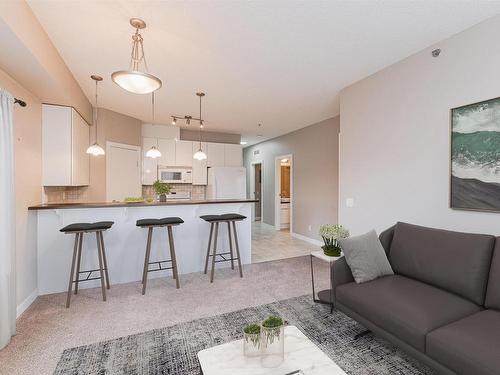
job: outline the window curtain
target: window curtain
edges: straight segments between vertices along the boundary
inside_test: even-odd
[[[6,91],[0,88],[0,195],[1,199],[0,208],[0,350],[10,342],[11,337],[15,334],[16,314],[15,269],[15,207],[14,174],[14,143],[13,112],[14,98]]]

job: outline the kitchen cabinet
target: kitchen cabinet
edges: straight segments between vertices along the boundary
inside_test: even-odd
[[[157,179],[157,174],[158,160],[161,158],[154,158],[146,157],[146,152],[154,146],[158,148],[159,139],[153,138],[144,137],[142,147],[142,158],[143,162],[142,173],[142,185],[152,185]],[[163,152],[161,151],[163,157]]]
[[[285,229],[290,227],[290,203],[281,203],[280,212],[280,227],[281,229]]]
[[[199,160],[193,159],[192,162],[192,185],[207,185],[207,159],[203,160]],[[192,142],[192,155],[199,150],[200,144],[199,142]],[[207,143],[203,142],[202,141],[201,146],[202,151],[207,155]]]
[[[160,158],[158,158],[158,165],[163,166],[176,166],[176,141],[173,139],[166,139],[158,138],[157,141],[158,145],[158,149],[162,154]]]
[[[176,141],[175,148],[175,166],[190,167],[193,165],[193,141],[184,141],[180,140]]]
[[[207,152],[208,167],[224,167],[225,165],[225,144],[219,143],[208,143]]]
[[[90,144],[89,133],[89,126],[73,107],[43,104],[42,107],[42,185],[47,186],[82,186],[89,185],[90,163],[89,155],[86,151]]]
[[[237,144],[225,144],[225,166],[228,167],[239,167],[243,166],[243,159],[242,146]]]

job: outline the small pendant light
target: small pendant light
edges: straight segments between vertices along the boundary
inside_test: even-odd
[[[161,153],[157,148],[156,146],[152,146],[146,153],[146,157],[152,158],[154,159],[160,157],[161,157],[162,154]],[[152,93],[152,125],[154,125],[155,119],[155,115],[154,117],[155,111],[155,107],[154,90]]]
[[[94,117],[95,131],[95,140],[94,144],[93,144],[87,148],[86,153],[91,155],[96,156],[104,155],[105,153],[104,149],[97,143],[98,131],[97,133],[98,127],[97,129],[98,123],[98,82],[102,81],[104,79],[103,78],[97,75],[93,75],[92,74],[91,79],[95,81],[95,113]]]
[[[201,146],[202,140],[202,135],[203,123],[201,109],[201,98],[206,95],[202,92],[199,92],[195,94],[199,97],[200,105],[200,111],[199,120],[200,124],[199,137],[199,148],[197,152],[193,155],[193,158],[200,161],[202,160],[206,160],[207,159],[207,155],[202,151],[202,144]]]

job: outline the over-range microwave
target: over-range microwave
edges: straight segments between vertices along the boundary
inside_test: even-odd
[[[172,167],[159,167],[158,172],[158,176],[160,181],[164,183],[168,183],[172,184],[177,183],[189,184],[192,183],[192,168]]]

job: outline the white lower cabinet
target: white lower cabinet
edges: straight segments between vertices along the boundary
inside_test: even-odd
[[[207,185],[207,159],[203,160],[199,160],[193,159],[192,164],[193,162],[192,169],[192,185]],[[192,142],[192,154],[196,153],[200,147],[200,142]],[[207,154],[207,143],[201,142],[201,150]]]

